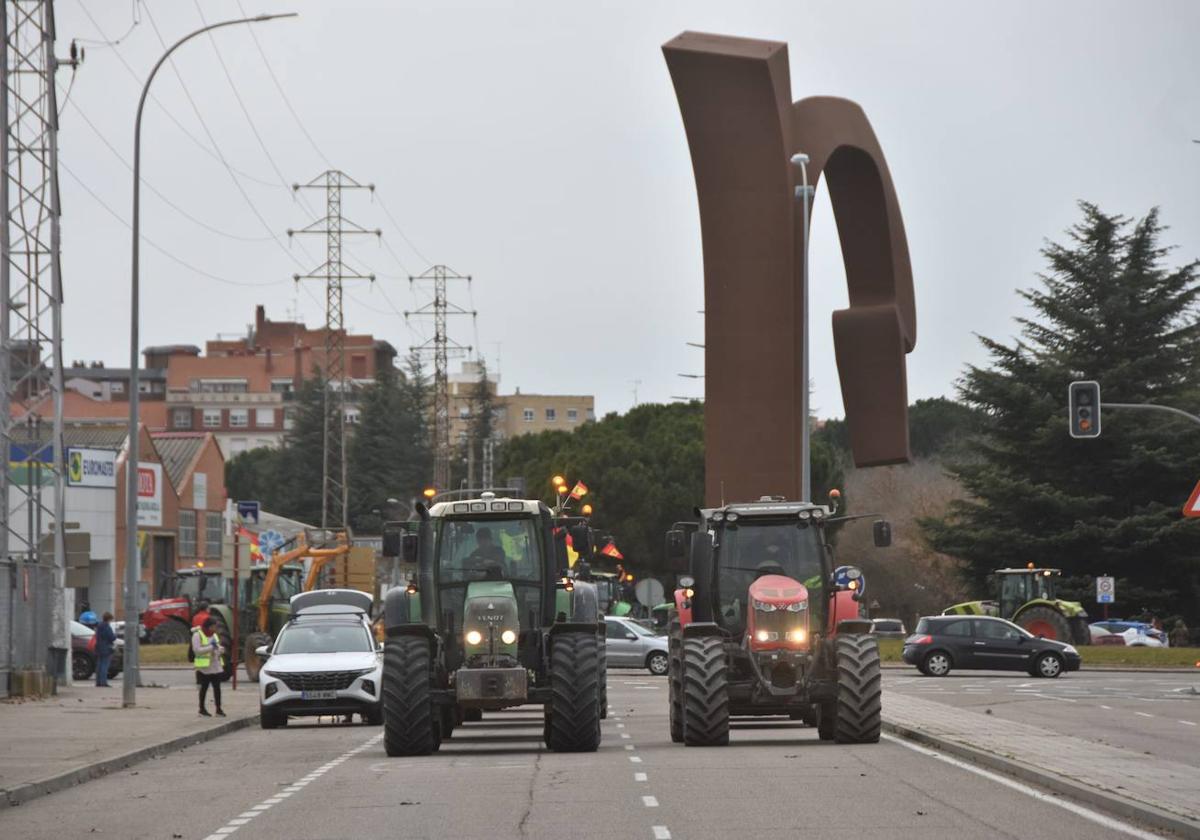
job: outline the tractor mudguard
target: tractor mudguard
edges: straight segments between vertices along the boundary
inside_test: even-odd
[[[575,581],[571,594],[569,620],[575,624],[594,623],[600,620],[599,598],[596,586],[592,583],[583,581]]]
[[[385,627],[390,628],[396,626],[421,622],[423,613],[419,595],[409,592],[406,586],[397,586],[389,590],[385,596],[384,613],[384,619]]]
[[[843,619],[837,622],[836,631],[837,634],[863,634],[870,633],[873,627],[872,623],[869,619],[856,618],[852,619]]]
[[[594,633],[598,635],[602,635],[602,629],[600,624],[596,622],[589,623],[585,622],[577,622],[565,621],[563,622],[555,622],[549,628],[548,634],[552,637],[565,633],[577,632],[582,633]]]
[[[436,640],[436,635],[431,627],[422,623],[408,623],[386,627],[386,633],[387,637],[417,636],[426,638],[432,641]]]
[[[1060,613],[1065,617],[1069,618],[1081,615],[1085,618],[1087,614],[1080,603],[1045,599],[1033,599],[1024,603],[1018,608],[1010,619],[1015,622],[1020,616],[1031,608],[1041,606]]]
[[[848,620],[857,620],[861,619],[860,608],[860,601],[855,597],[857,593],[850,590],[837,590],[831,593],[827,625],[827,632],[832,635],[837,633],[841,623]]]
[[[715,636],[720,637],[724,635],[719,625],[714,622],[692,622],[682,627],[682,634],[683,638],[699,638]]]
[[[999,606],[997,601],[973,601],[953,605],[943,610],[942,615],[974,615],[999,616]]]

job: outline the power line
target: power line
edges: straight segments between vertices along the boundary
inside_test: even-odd
[[[271,281],[259,283],[232,280],[212,273],[191,264],[166,249],[144,235],[140,239],[152,248],[180,266],[201,276],[229,285],[247,287],[261,287],[277,285],[287,282],[285,280]],[[59,159],[59,167],[105,210],[127,228],[131,228],[130,224],[119,212],[114,209],[64,163]]]
[[[129,29],[117,38],[110,40],[106,38],[101,40],[78,37],[73,40],[79,43],[92,46],[95,49],[102,49],[113,48],[121,44],[136,28],[141,22],[138,17],[138,10],[139,0],[132,0],[132,6],[131,10],[132,20]]]
[[[278,188],[278,184],[233,167],[219,151],[207,146],[197,138],[194,132],[186,127],[152,92],[148,97],[188,139],[202,151],[219,162],[227,170],[253,182],[273,188]],[[143,80],[123,56],[119,49],[114,49],[113,54],[140,88]],[[107,40],[107,36],[87,6],[85,0],[77,0],[78,5],[100,35]],[[160,43],[165,47],[165,42],[158,31],[148,7],[145,11],[148,19]],[[187,95],[188,92],[181,76],[176,69],[176,74]]]
[[[381,196],[376,194],[375,199],[396,231],[409,246],[420,260],[425,264],[432,264],[433,261],[427,258],[415,245],[407,236],[386,205]],[[400,261],[397,256],[397,261]]]
[[[188,211],[173,201],[146,179],[142,177],[142,182],[145,187],[168,206],[193,223],[215,234],[234,240],[250,242],[258,242],[271,240],[272,236],[248,237],[226,231],[209,224],[193,215]],[[104,135],[77,103],[71,102],[71,106],[100,140],[105,147],[132,173],[132,166],[127,160]]]

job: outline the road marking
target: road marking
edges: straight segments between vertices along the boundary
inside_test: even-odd
[[[1112,707],[1105,705],[1101,704],[1099,708],[1106,710],[1112,710]]]
[[[638,756],[630,756],[629,759],[632,763],[642,763],[642,758]]]
[[[652,807],[659,807],[658,800],[653,796],[643,796],[642,799],[644,806],[649,808]]]
[[[627,733],[621,733],[620,735],[621,739],[629,739],[632,737]]]
[[[635,745],[629,744],[624,746],[624,749],[628,751],[632,751],[635,749]]]
[[[972,764],[940,753],[889,734],[883,734],[882,738],[919,753],[939,760],[1024,794],[1039,801],[1056,806],[1110,829],[1144,840],[1162,840],[1161,835],[1151,833],[1078,804],[1062,799],[1055,795],[1045,793],[1034,788]]]
[[[646,773],[643,772],[639,772],[634,774],[635,781],[640,782],[644,782],[648,781],[648,777]]]
[[[1189,721],[1179,720],[1178,722],[1184,725],[1191,726],[1197,726],[1197,723]]]
[[[671,834],[666,826],[653,826],[652,828],[655,840],[671,840]]]
[[[626,726],[622,723],[618,723],[617,726],[618,729],[624,729],[625,727]]]
[[[1142,712],[1138,711],[1140,712],[1135,712],[1136,715],[1148,718],[1150,718],[1154,717],[1153,715],[1148,713]]]

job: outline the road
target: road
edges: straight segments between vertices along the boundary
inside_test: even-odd
[[[754,837],[858,838],[922,837],[1114,838],[1131,836],[1120,824],[1102,823],[1053,803],[1052,798],[937,757],[899,741],[848,747],[818,742],[815,730],[782,720],[736,720],[729,748],[689,749],[668,741],[665,680],[632,671],[614,671],[610,678],[610,712],[601,749],[594,755],[555,754],[541,748],[541,713],[531,709],[489,714],[482,723],[465,725],[432,757],[387,759],[377,727],[302,724],[275,731],[246,730],[0,813],[0,836],[30,840],[90,837],[214,840],[219,837],[316,839],[355,836],[402,836],[408,838],[707,838]]]
[[[1034,679],[1025,674],[975,671],[953,673],[940,679],[919,676],[915,670],[884,670],[884,689],[916,695],[928,700],[991,713],[999,717],[1189,765],[1200,766],[1200,673],[1143,673],[1084,671],[1066,674],[1054,680]]]

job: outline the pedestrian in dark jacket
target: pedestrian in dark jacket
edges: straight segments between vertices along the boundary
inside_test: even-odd
[[[113,615],[109,612],[105,612],[95,630],[96,682],[96,687],[105,687],[109,686],[108,679],[109,667],[112,657],[117,636],[111,626]]]

